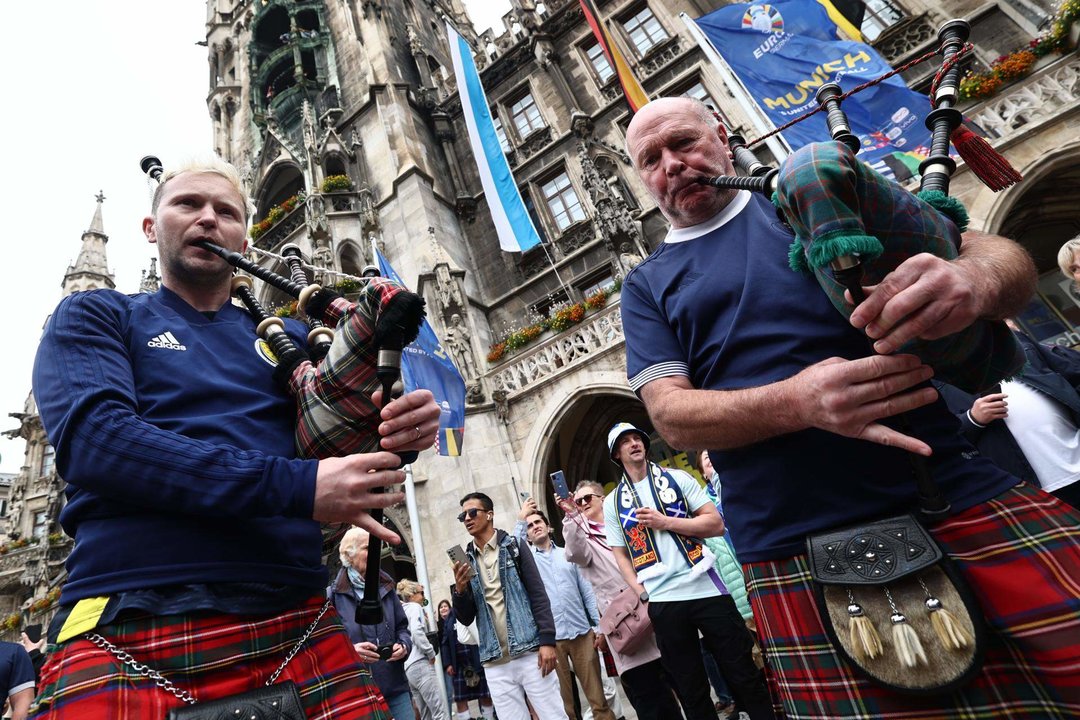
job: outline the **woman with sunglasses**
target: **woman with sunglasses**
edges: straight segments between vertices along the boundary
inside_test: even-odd
[[[599,611],[603,614],[617,594],[627,587],[606,539],[603,512],[604,490],[597,482],[584,481],[578,484],[571,500],[556,497],[556,501],[564,511],[563,530],[566,559],[578,566],[580,574],[593,587]],[[660,655],[654,638],[650,636],[631,653],[620,653],[608,646],[620,676],[625,694],[641,720],[679,720],[683,718],[668,679],[661,666]],[[598,636],[602,646],[607,646],[602,636]]]

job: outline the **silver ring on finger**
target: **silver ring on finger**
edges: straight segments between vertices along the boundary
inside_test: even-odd
[[[416,437],[415,440],[420,440],[421,436],[422,438],[422,433],[419,427],[415,425],[414,429],[416,433]]]

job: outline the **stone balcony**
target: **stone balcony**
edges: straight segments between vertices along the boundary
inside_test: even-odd
[[[280,220],[253,242],[256,248],[269,251],[282,244],[299,229],[304,226],[306,217],[304,207],[306,201],[299,201],[291,212],[284,216]]]
[[[542,341],[534,347],[514,355],[491,371],[488,376],[495,391],[506,391],[508,400],[528,393],[551,381],[588,363],[603,354],[622,347],[624,343],[620,303],[615,298],[602,310],[586,317],[582,322],[554,336]]]
[[[1029,76],[1005,88],[992,98],[962,109],[967,116],[992,137],[995,145],[1017,138],[1023,133],[1035,130],[1045,122],[1057,119],[1080,108],[1080,55],[1074,52],[1042,66]]]

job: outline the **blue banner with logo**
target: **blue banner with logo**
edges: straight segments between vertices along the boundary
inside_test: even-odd
[[[838,82],[844,92],[893,70],[871,46],[859,42],[839,40],[837,25],[821,3],[809,0],[789,0],[767,4],[745,3],[728,5],[695,21],[746,87],[753,99],[778,127],[816,108],[816,89],[828,82]],[[918,162],[929,153],[930,135],[923,122],[931,107],[927,97],[909,89],[898,75],[846,99],[842,106],[863,146],[859,157],[884,174],[902,181],[911,177]],[[830,138],[823,112],[782,132],[793,149]]]
[[[458,456],[461,452],[465,420],[465,381],[445,351],[430,324],[424,319],[417,338],[402,351],[402,381],[407,393],[421,387],[431,391],[440,407],[440,425],[436,448],[439,455]],[[380,275],[406,286],[383,255],[375,249]]]

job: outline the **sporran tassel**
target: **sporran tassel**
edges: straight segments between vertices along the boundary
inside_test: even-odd
[[[932,595],[925,583],[920,577],[919,581],[926,593],[925,604],[929,613],[932,627],[943,646],[951,650],[959,651],[968,647],[974,643],[974,638],[960,622],[956,616],[946,609],[938,598]]]
[[[849,624],[850,644],[853,653],[858,660],[873,659],[883,654],[883,646],[879,635],[870,619],[866,617],[862,608],[854,599],[852,592],[848,588],[847,593],[850,602],[847,608],[849,615]]]
[[[888,588],[883,588],[893,612],[890,618],[892,623],[892,636],[898,658],[904,667],[915,668],[920,662],[929,665],[927,657],[917,634],[908,622],[906,616],[899,611]]]

